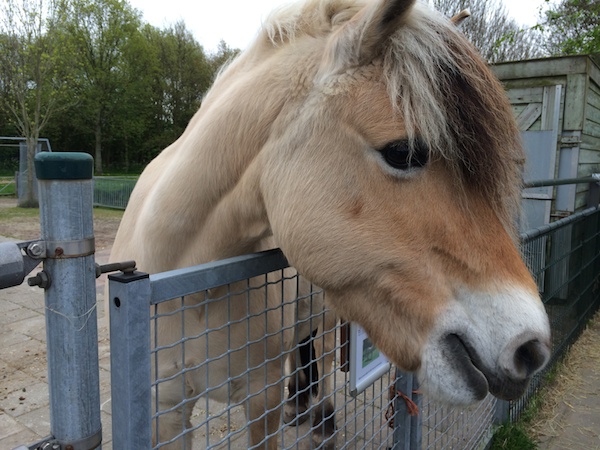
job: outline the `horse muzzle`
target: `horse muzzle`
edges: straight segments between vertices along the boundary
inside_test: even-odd
[[[446,348],[448,357],[452,359],[454,368],[462,376],[476,400],[482,400],[489,392],[496,397],[505,400],[513,400],[522,396],[527,388],[532,376],[544,367],[550,358],[550,348],[548,344],[540,342],[536,337],[530,339],[525,335],[519,336],[505,346],[499,357],[497,367],[488,368],[473,346],[456,334],[449,334],[443,340],[443,344]]]
[[[550,359],[551,351],[549,322],[543,307],[536,294],[516,289],[491,294],[462,292],[440,316],[423,352],[422,364],[419,375],[424,389],[447,403],[458,404],[467,404],[482,400],[489,392],[502,400],[513,400],[519,398],[526,390],[532,377],[543,368]]]

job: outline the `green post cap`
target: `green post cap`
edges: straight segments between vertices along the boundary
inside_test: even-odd
[[[38,180],[75,180],[92,179],[93,175],[93,160],[92,156],[86,153],[66,152],[40,152],[35,157],[35,169]]]

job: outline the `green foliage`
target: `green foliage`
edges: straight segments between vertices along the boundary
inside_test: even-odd
[[[212,82],[218,66],[236,52],[223,43],[216,55],[208,55],[181,21],[162,30],[143,22],[138,12],[122,0],[59,0],[65,13],[59,20],[60,28],[68,40],[76,59],[70,65],[73,69],[73,75],[69,82],[71,103],[68,108],[61,110],[48,126],[46,134],[55,149],[63,151],[85,151],[95,156],[97,176],[106,171],[137,172],[161,151],[179,137],[201,104],[204,95]]]
[[[134,121],[127,120],[128,114],[118,115],[118,109],[122,103],[132,99],[126,93],[130,92],[131,84],[135,84],[139,79],[128,69],[126,53],[130,50],[139,32],[140,20],[138,13],[126,3],[119,0],[63,0],[59,2],[66,12],[61,21],[61,26],[68,37],[78,59],[74,67],[75,73],[73,88],[79,95],[79,101],[72,109],[76,127],[94,135],[94,153],[96,174],[103,174],[103,156],[102,149],[106,134],[110,135],[110,127],[117,124],[116,117],[128,123],[119,126],[128,128],[135,125]]]
[[[550,54],[555,55],[589,54],[600,52],[600,0],[562,0],[558,3],[551,3],[547,0],[548,8],[544,13],[543,27],[546,34],[545,46]]]
[[[56,26],[56,18],[61,15],[60,6],[50,2],[45,4],[43,0],[5,0],[0,6],[0,111],[9,124],[1,128],[14,128],[22,136],[26,138],[28,174],[33,174],[33,159],[40,134],[57,111],[61,108],[67,86],[68,74],[67,54],[62,35]],[[20,199],[23,203],[36,204],[32,196],[34,179],[32,175],[28,175],[27,180],[29,198]]]
[[[219,67],[237,53],[223,42],[215,54],[208,55],[181,21],[162,30],[143,22],[139,13],[124,0],[4,0],[0,13],[0,109],[0,129],[2,136],[27,135],[27,130],[36,130],[49,138],[56,151],[86,151],[95,157],[97,176],[105,171],[137,172],[163,149],[179,137],[198,108]],[[17,114],[24,109],[18,105],[19,98],[8,79],[20,81],[20,94],[27,111],[36,104],[38,113],[28,115],[33,119],[26,122]],[[27,41],[25,32],[15,32],[13,24],[23,18],[24,29],[36,30],[35,39]],[[46,68],[40,72],[29,61],[44,62]],[[47,74],[38,80],[32,78],[34,73]],[[7,77],[7,67],[12,70],[13,78]]]

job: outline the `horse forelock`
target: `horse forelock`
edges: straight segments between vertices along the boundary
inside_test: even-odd
[[[409,139],[419,138],[427,143],[433,156],[437,155],[445,159],[455,174],[457,183],[477,189],[494,209],[509,231],[514,232],[515,220],[519,213],[524,158],[518,130],[504,89],[479,54],[450,21],[421,5],[416,5],[408,22],[393,35],[384,54],[383,71],[393,105],[400,110]]]

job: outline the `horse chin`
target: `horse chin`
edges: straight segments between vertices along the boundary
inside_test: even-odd
[[[464,340],[458,334],[450,334],[445,337],[444,341],[452,358],[451,362],[456,372],[462,376],[470,388],[471,395],[477,400],[483,400],[486,396],[488,392],[494,396],[502,400],[514,400],[521,397],[529,385],[530,378],[525,376],[522,380],[511,379],[508,381],[499,376],[495,375],[493,371],[488,369],[479,357],[476,351]]]
[[[467,406],[483,400],[489,392],[489,385],[487,377],[474,361],[472,357],[472,351],[457,334],[449,334],[439,340],[434,350],[426,351],[423,360],[423,364],[417,374],[423,391],[440,403],[459,406]]]

